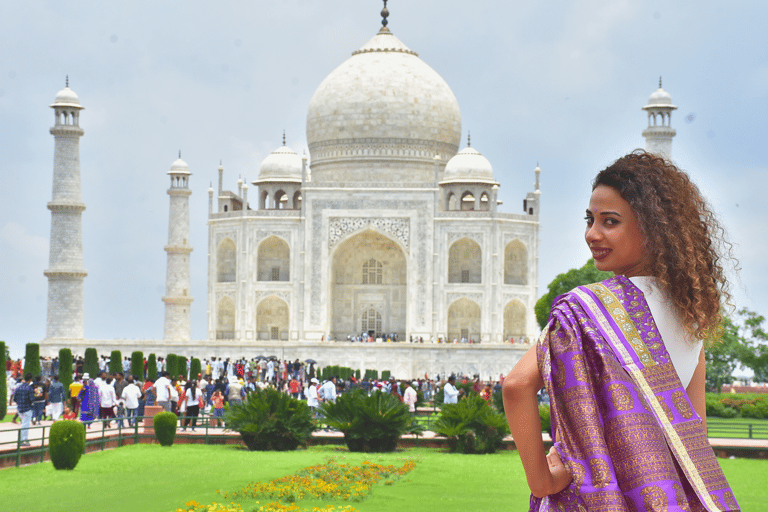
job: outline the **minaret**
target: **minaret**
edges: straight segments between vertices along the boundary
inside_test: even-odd
[[[648,112],[648,127],[641,133],[646,139],[646,151],[656,154],[667,159],[671,159],[672,138],[676,135],[676,131],[671,126],[671,115],[672,111],[678,108],[672,104],[671,96],[662,87],[661,76],[659,82],[659,88],[650,96],[648,104],[642,108]]]
[[[46,339],[84,339],[83,304],[83,282],[88,273],[83,269],[82,214],[86,207],[81,198],[79,139],[85,132],[79,126],[79,114],[82,109],[78,97],[69,87],[67,78],[66,87],[57,94],[54,103],[49,106],[55,110],[55,125],[49,131],[55,138],[52,200],[47,206],[51,213],[51,226],[49,267],[44,273],[49,280],[48,295]]]
[[[168,244],[164,247],[167,254],[166,294],[162,299],[165,305],[164,340],[188,341],[191,337],[190,308],[193,299],[190,294],[190,254],[193,249],[189,242],[189,198],[191,191],[188,186],[188,181],[191,174],[187,165],[182,159],[179,152],[179,159],[172,164],[171,169],[168,173],[171,179],[171,185],[167,192],[170,196],[169,235]]]

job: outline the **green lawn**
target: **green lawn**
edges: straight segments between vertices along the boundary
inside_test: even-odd
[[[708,429],[708,436],[712,438],[749,438],[749,431],[747,425],[753,425],[752,439],[768,439],[768,420],[763,420],[751,418],[731,418],[707,417]]]
[[[266,481],[290,474],[303,467],[320,463],[329,455],[339,455],[340,462],[359,463],[365,460],[401,466],[405,457],[418,458],[417,467],[392,486],[376,485],[372,496],[360,503],[351,504],[360,512],[382,512],[401,511],[416,512],[453,511],[526,510],[528,491],[517,452],[505,452],[492,455],[450,455],[435,449],[413,449],[392,454],[372,455],[353,454],[330,447],[317,447],[294,452],[250,452],[225,446],[181,445],[165,448],[155,445],[140,445],[84,455],[74,472],[55,471],[49,463],[0,471],[0,495],[14,498],[3,501],[3,509],[9,512],[46,511],[57,512],[93,510],[160,512],[170,512],[192,499],[204,504],[223,501],[215,490],[232,491],[254,480]],[[768,490],[763,481],[768,468],[768,460],[720,460],[744,511],[763,511],[768,498]],[[298,503],[303,507],[320,506],[330,502],[306,501]],[[255,500],[240,501],[247,512],[255,508]]]

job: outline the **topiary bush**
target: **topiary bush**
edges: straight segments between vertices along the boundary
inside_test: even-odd
[[[65,391],[65,396],[69,397],[69,386],[73,381],[73,356],[71,350],[67,348],[62,348],[59,352],[59,381],[63,384]]]
[[[110,375],[122,372],[123,371],[122,364],[122,356],[120,350],[113,350],[110,355],[110,359],[108,369]]]
[[[177,369],[177,356],[171,353],[166,356],[166,370],[171,378],[175,378],[178,376]]]
[[[7,402],[6,397],[8,396],[7,387],[7,382],[4,376],[0,378],[0,403],[0,418],[5,418],[7,410]],[[0,341],[0,359],[4,363],[2,368],[5,368],[5,363],[7,362],[6,349],[6,344],[2,341]]]
[[[741,412],[741,416],[745,418],[764,419],[768,418],[768,404],[765,400],[761,398],[752,404],[746,404],[742,407]]]
[[[86,348],[85,352],[83,369],[84,373],[89,373],[90,378],[94,379],[98,376],[99,372],[98,360],[98,356],[97,352],[95,348]]]
[[[200,359],[192,357],[190,364],[190,372],[189,379],[197,379],[198,374],[202,374],[202,368]]]
[[[71,420],[62,420],[54,423],[51,427],[49,437],[49,452],[51,461],[55,469],[60,470],[71,470],[76,467],[84,450],[85,444],[85,429],[83,424],[77,421]]]
[[[172,446],[175,438],[178,417],[174,413],[168,412],[161,412],[154,416],[154,425],[155,435],[157,439],[162,446]]]
[[[509,431],[506,419],[503,415],[492,408],[481,396],[474,394],[461,400],[456,404],[444,404],[441,409],[441,414],[433,426],[436,432],[447,437],[449,452],[458,452],[467,454],[478,453],[495,453],[501,446],[503,438]]]
[[[132,374],[136,380],[144,381],[144,370],[143,353],[140,351],[134,351],[131,355],[131,376]]]
[[[385,381],[389,380],[391,373],[389,370],[384,370],[381,375],[381,379]]]
[[[310,409],[305,401],[296,399],[273,388],[258,389],[254,392],[248,393],[242,404],[231,405],[225,415],[225,421],[228,429],[239,432],[248,449],[252,451],[261,451],[272,450],[281,451],[294,450],[300,446],[305,446],[315,427]]]
[[[374,391],[369,397],[365,390],[358,388],[339,397],[336,402],[324,402],[320,408],[325,417],[324,421],[331,427],[342,432],[349,450],[356,452],[389,452],[395,450],[400,436],[407,433],[417,433],[423,431],[423,427],[414,420],[406,405],[391,394]]]
[[[155,354],[151,353],[148,357],[147,362],[147,379],[151,380],[152,382],[156,381],[157,377],[157,360]]]
[[[35,343],[27,343],[26,346],[24,369],[24,374],[31,373],[34,378],[42,374],[42,370],[40,362],[39,344]]]

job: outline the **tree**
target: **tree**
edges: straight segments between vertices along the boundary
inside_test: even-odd
[[[548,286],[548,292],[539,299],[534,308],[537,320],[541,328],[545,328],[548,320],[550,311],[554,302],[557,297],[572,290],[575,287],[602,281],[613,276],[613,272],[600,271],[594,265],[594,260],[590,258],[580,269],[571,269],[565,273],[559,274]]]
[[[743,365],[753,370],[755,374],[754,380],[757,382],[768,382],[768,335],[763,325],[765,318],[761,315],[744,308],[738,311],[739,316],[740,314],[738,335],[741,343],[740,356],[740,360]]]
[[[157,377],[157,365],[156,356],[153,352],[148,356],[147,363],[147,379],[152,381],[152,382],[156,381]]]
[[[73,356],[71,350],[68,348],[62,348],[59,352],[59,375],[60,381],[64,386],[65,390],[68,390],[73,380]]]
[[[121,351],[117,350],[111,351],[109,366],[109,373],[110,375],[123,372],[122,361],[122,356]]]
[[[84,363],[84,367],[83,369],[84,373],[88,373],[91,379],[95,379],[99,373],[98,356],[97,352],[95,348],[86,348],[85,352]]]
[[[202,374],[202,368],[200,359],[192,357],[190,365],[189,379],[197,379],[198,374]]]
[[[140,351],[134,351],[131,355],[131,375],[133,375],[135,379],[142,381],[144,380],[144,368],[143,353]]]
[[[26,348],[24,368],[24,375],[28,373],[35,377],[42,374],[42,370],[40,362],[39,348],[39,344],[35,343],[27,343]]]
[[[709,392],[719,393],[724,384],[730,384],[732,381],[732,374],[737,368],[739,364],[739,358],[742,351],[741,339],[739,338],[738,327],[728,317],[724,317],[722,327],[723,329],[720,341],[707,348],[705,352],[706,364],[706,387]]]

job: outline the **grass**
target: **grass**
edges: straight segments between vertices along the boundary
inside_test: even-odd
[[[752,439],[768,439],[768,420],[764,420],[751,418],[731,418],[707,417],[708,429],[708,435],[712,438],[739,438],[744,439],[749,438],[749,433],[747,425],[753,425],[753,430]]]
[[[192,499],[204,504],[223,501],[215,490],[233,491],[255,480],[266,481],[291,474],[301,468],[323,462],[328,455],[338,455],[340,462],[359,464],[364,460],[401,466],[404,458],[413,457],[418,460],[416,468],[392,486],[376,484],[372,496],[360,503],[351,504],[360,512],[390,512],[395,509],[416,512],[453,511],[526,510],[528,501],[528,489],[517,452],[503,452],[491,455],[450,455],[435,449],[414,449],[391,454],[354,454],[331,447],[318,447],[292,452],[250,452],[227,446],[181,445],[165,448],[155,445],[138,445],[84,455],[74,471],[55,471],[50,463],[1,470],[0,495],[14,497],[3,502],[3,510],[10,512],[20,511],[60,512],[105,509],[116,512],[170,512]],[[734,459],[720,462],[745,512],[763,510],[768,499],[768,490],[764,483],[768,460]],[[256,507],[255,500],[238,500],[248,512]],[[330,502],[301,501],[301,507],[322,506]]]

